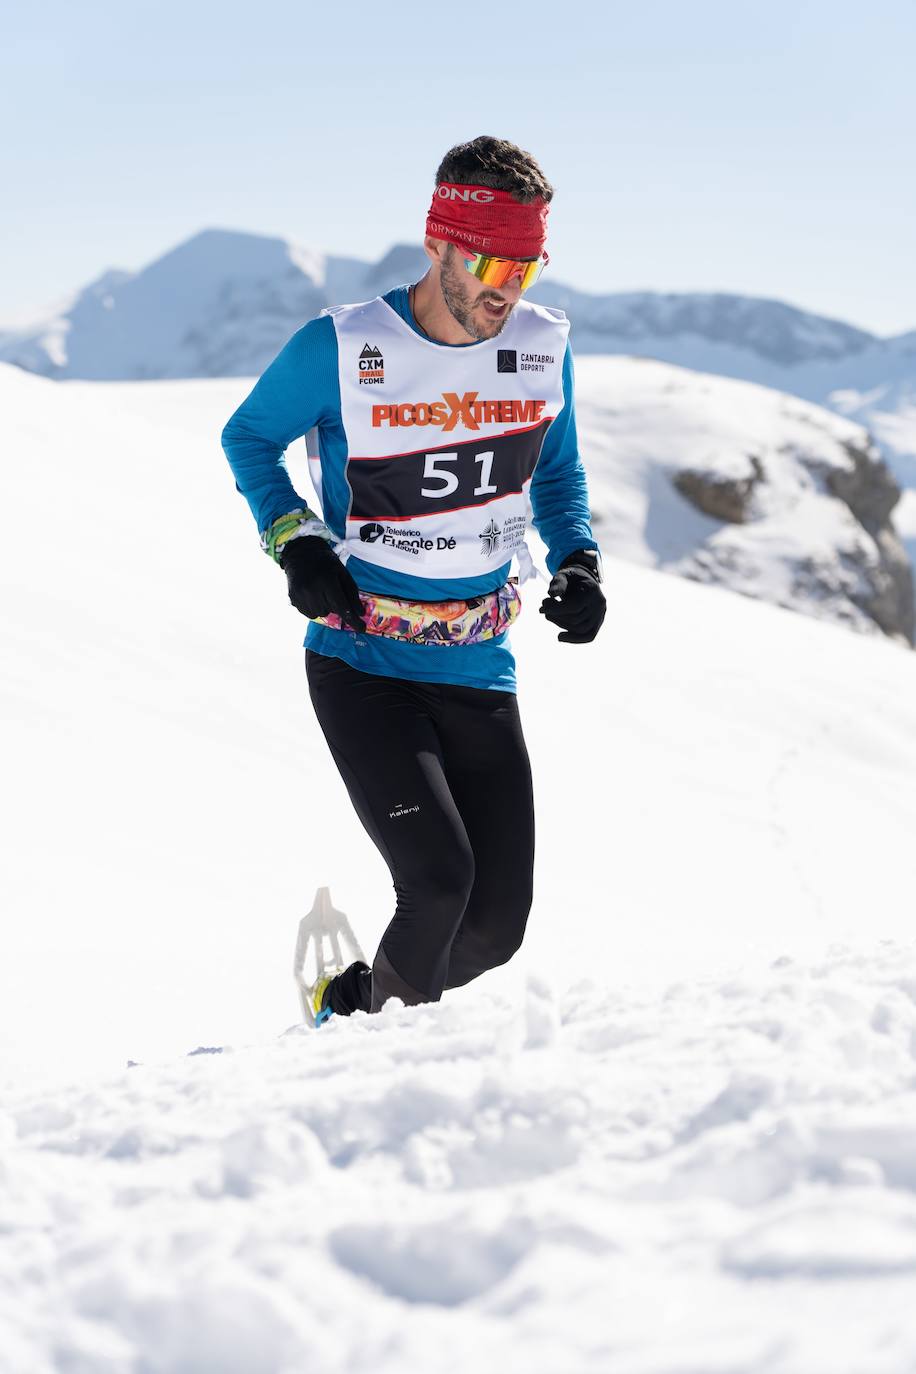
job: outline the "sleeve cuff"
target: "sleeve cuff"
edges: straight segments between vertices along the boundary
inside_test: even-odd
[[[592,550],[599,553],[599,546],[594,539],[581,537],[577,539],[567,540],[560,544],[550,546],[548,554],[547,563],[551,575],[555,574],[562,564],[572,553],[582,550]]]
[[[293,539],[306,536],[321,537],[331,544],[337,543],[335,537],[319,517],[307,507],[296,509],[277,518],[267,529],[260,532],[261,547],[274,561],[279,563],[279,556],[285,545]]]

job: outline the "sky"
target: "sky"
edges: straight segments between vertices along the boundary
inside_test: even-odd
[[[202,228],[223,227],[288,237],[317,249],[376,260],[395,242],[420,241],[437,163],[449,147],[484,132],[505,137],[534,153],[555,188],[549,245],[555,279],[588,290],[730,291],[777,298],[886,335],[916,328],[916,274],[912,269],[916,184],[910,172],[916,112],[916,7],[911,0],[778,0],[755,8],[717,0],[552,5],[532,0],[507,23],[455,7],[367,0],[361,6],[311,6],[283,1],[118,4],[48,2],[7,17],[0,49],[0,118],[16,135],[0,144],[0,324],[11,324],[116,266],[135,271]]]

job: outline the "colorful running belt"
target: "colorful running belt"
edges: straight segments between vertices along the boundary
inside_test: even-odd
[[[430,602],[425,603],[360,592],[366,633],[419,644],[438,645],[470,644],[488,641],[505,632],[517,617],[521,609],[521,598],[513,577],[501,588],[492,593],[465,601]],[[317,623],[356,634],[336,613],[314,618]]]

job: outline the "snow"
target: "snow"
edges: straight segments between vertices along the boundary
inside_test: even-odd
[[[894,513],[894,525],[902,542],[907,550],[911,562],[916,568],[916,489],[904,492],[901,501]]]
[[[913,1158],[916,950],[876,941],[870,954],[835,948],[810,965],[783,958],[733,979],[693,979],[650,995],[594,973],[563,988],[532,975],[518,992],[333,1019],[322,1029],[72,1083],[49,1096],[20,1089],[6,1098],[0,1359],[5,1370],[35,1374],[67,1369],[102,1374],[348,1370],[462,1372],[470,1368],[653,1374],[740,1370],[784,1374],[900,1374],[916,1357],[912,1293],[916,1263],[916,1169]]]
[[[275,1374],[519,1369],[531,1374],[898,1374],[916,1364],[912,1295],[916,1257],[916,959],[911,906],[916,876],[916,658],[898,645],[621,559],[605,545],[609,619],[593,646],[561,646],[535,609],[544,585],[526,584],[527,610],[513,631],[538,813],[536,895],[525,946],[513,962],[435,1005],[332,1020],[317,1032],[300,1031],[291,967],[298,920],[325,882],[371,952],[394,908],[389,874],[356,819],[310,709],[302,667],[301,628],[218,449],[221,425],[248,387],[244,380],[61,385],[0,366],[0,397],[8,433],[0,564],[5,654],[0,665],[4,769],[0,1023],[0,1366],[6,1374]]]

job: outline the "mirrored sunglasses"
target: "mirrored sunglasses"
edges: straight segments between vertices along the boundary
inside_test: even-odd
[[[506,284],[516,276],[520,278],[521,290],[525,291],[536,282],[549,261],[549,257],[546,251],[536,260],[519,260],[482,254],[470,254],[467,249],[459,247],[458,251],[462,257],[466,270],[484,284],[498,289]]]

